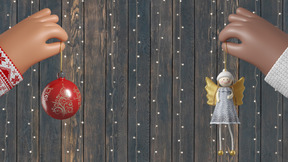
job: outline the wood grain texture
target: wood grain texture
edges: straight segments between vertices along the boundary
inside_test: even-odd
[[[194,95],[195,97],[194,84],[194,64],[195,55],[194,48],[195,50],[194,43],[195,36],[194,33],[195,32],[194,25],[195,20],[194,9],[194,1],[174,1],[173,4],[173,60],[173,128],[172,130],[173,134],[172,145],[173,143],[172,156],[172,161],[194,161],[194,153],[196,148],[194,146],[194,130],[195,115],[194,113],[195,109],[194,105],[195,105]]]
[[[16,87],[15,87],[7,93],[0,98],[0,127],[1,131],[0,138],[0,148],[1,146],[0,159],[2,161],[16,161],[17,159],[16,155],[17,151],[17,131],[18,133],[17,124],[17,105],[18,107],[17,98],[17,90],[18,86]],[[11,1],[9,0],[4,0],[1,2],[0,9],[1,20],[0,27],[0,31],[1,33],[9,29],[9,26],[14,26],[17,22],[17,15],[16,11],[17,9],[17,5]],[[4,111],[1,109],[5,108],[5,110]],[[7,139],[6,135],[8,135]],[[6,15],[9,14],[9,16]],[[4,151],[1,150],[4,149]]]
[[[39,147],[39,123],[40,101],[40,89],[39,85],[40,81],[39,74],[40,69],[39,68],[39,63],[34,65],[23,74],[24,80],[20,83],[18,87],[17,98],[17,131],[18,129],[17,138],[17,155],[18,161],[39,161],[40,154]],[[18,22],[19,22],[31,15],[39,10],[39,1],[36,1],[32,4],[30,0],[20,1],[18,4]]]
[[[263,80],[265,76],[262,74],[262,82],[261,93],[262,91],[261,100],[261,131],[261,162],[271,162],[282,161],[282,143],[278,142],[282,135],[282,118],[277,114],[281,114],[283,109],[282,102],[282,95],[269,85]],[[265,1],[261,3],[261,16],[268,21],[274,25],[282,29],[282,19],[278,19],[278,13],[282,11],[282,1]]]
[[[106,64],[106,147],[106,161],[127,161],[128,157],[127,146],[127,103],[128,71],[128,27],[128,0],[120,0],[114,1],[107,1],[107,41]],[[112,14],[110,17],[110,13]]]
[[[74,0],[67,3],[66,1],[62,1],[62,26],[66,31],[69,37],[66,47],[63,52],[64,57],[63,60],[63,70],[65,74],[65,78],[71,81],[77,85],[83,98],[83,87],[84,67],[83,61],[84,57],[84,53],[83,46],[84,48],[83,33],[83,16],[84,18],[83,7],[84,5],[81,0]],[[62,161],[83,161],[83,127],[84,123],[83,114],[83,99],[82,100],[82,104],[77,113],[71,118],[62,121]]]
[[[85,23],[85,33],[84,64],[85,68],[84,85],[84,115],[85,119],[84,134],[84,161],[95,161],[104,162],[106,158],[105,149],[106,148],[105,143],[105,114],[105,102],[106,98],[105,89],[105,80],[106,72],[105,74],[106,52],[106,42],[107,38],[106,33],[107,32],[106,25],[106,1],[102,0],[95,1],[85,1],[85,17],[84,21]]]
[[[216,143],[217,139],[216,132],[217,130],[215,126],[210,126],[211,115],[213,112],[213,107],[206,104],[207,103],[206,92],[204,88],[206,84],[205,81],[205,77],[211,77],[215,80],[217,74],[216,72],[217,62],[216,57],[217,59],[216,24],[216,3],[211,1],[195,0],[195,137],[195,162],[208,161],[215,162],[217,155],[217,147]],[[211,12],[215,14],[210,15]],[[200,7],[196,7],[197,6],[202,6]]]
[[[151,1],[151,67],[151,133],[151,137],[155,140],[152,140],[151,145],[151,150],[150,161],[156,161],[154,162],[163,161],[168,162],[172,161],[172,137],[171,133],[173,124],[172,123],[172,80],[173,82],[172,73],[172,55],[173,27],[172,16],[173,10],[172,6],[173,2],[172,0],[166,0],[164,1]]]
[[[40,113],[40,148],[38,148],[40,152],[40,161],[46,162],[57,161],[61,161],[62,157],[61,155],[62,149],[62,140],[61,121],[50,117],[43,109],[41,104]],[[60,62],[59,55],[51,57],[45,60],[40,63],[40,89],[39,98],[41,93],[46,85],[57,78],[57,74],[60,70]],[[47,8],[51,8],[52,14],[61,15],[61,1],[53,0],[40,0],[40,9]],[[47,42],[49,43],[59,41],[54,39]],[[61,25],[61,20],[57,23]]]
[[[150,1],[138,1],[134,0],[129,2],[129,70],[129,94],[128,99],[129,103],[128,116],[128,161],[133,162],[140,162],[149,161],[150,157],[150,146],[149,144],[151,140],[150,135],[150,67],[150,56],[150,32],[151,34],[150,25]]]
[[[255,162],[260,161],[261,150],[260,146],[261,142],[261,112],[260,105],[261,107],[261,102],[260,98],[261,94],[260,89],[261,91],[261,78],[259,70],[254,66],[240,59],[239,68],[239,77],[245,76],[245,84],[244,82],[246,88],[244,92],[243,104],[239,108],[239,118],[241,122],[239,129],[239,161],[253,161]],[[246,0],[240,0],[238,5],[247,9],[252,12],[255,11],[256,14],[260,14],[260,2],[255,3],[254,1]]]
[[[282,139],[279,139],[283,142],[282,145],[283,146],[282,153],[282,158],[284,162],[287,158],[288,160],[288,154],[285,153],[288,151],[288,99],[284,97],[283,98],[283,111],[281,115],[282,116],[282,120],[283,124],[282,123],[283,129],[283,135]],[[287,33],[288,31],[288,1],[286,0],[285,0],[281,2],[283,2],[283,12],[282,10],[283,18],[282,16],[283,24],[283,31]]]

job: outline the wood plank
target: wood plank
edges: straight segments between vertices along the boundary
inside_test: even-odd
[[[282,151],[282,157],[283,161],[287,159],[288,159],[288,154],[285,153],[288,151],[288,99],[284,97],[283,98],[283,111],[281,115],[283,123],[282,127],[283,131],[283,135],[282,139],[279,139],[279,143],[281,140],[283,148]],[[283,31],[287,33],[288,31],[288,1],[286,0],[287,1],[283,1],[283,12],[282,10],[283,19],[282,17],[283,23]]]
[[[0,129],[2,130],[0,136],[0,157],[1,161],[16,161],[17,157],[15,156],[17,153],[17,123],[16,119],[17,115],[17,105],[16,94],[18,86],[15,87],[0,98]],[[2,33],[9,29],[9,26],[13,26],[15,25],[17,20],[16,19],[17,15],[16,13],[17,7],[16,3],[13,3],[13,1],[7,0],[3,0],[0,6],[0,19],[2,23],[0,25],[0,33]],[[8,135],[7,139],[6,135]],[[6,15],[9,14],[9,16]],[[4,151],[1,150],[4,149]],[[4,112],[3,110],[4,107]]]
[[[66,31],[70,39],[67,41],[65,50],[63,52],[64,57],[63,60],[63,70],[65,74],[65,78],[73,82],[78,87],[83,98],[83,85],[84,69],[83,62],[84,56],[83,25],[83,17],[84,19],[83,9],[84,3],[80,0],[75,0],[71,1],[62,1],[62,26]],[[68,119],[62,121],[62,161],[83,161],[83,123],[84,125],[83,116],[83,99],[82,100],[82,104],[77,113],[72,117]]]
[[[17,102],[18,103],[17,108],[17,131],[18,129],[17,138],[17,161],[39,161],[40,152],[39,147],[39,117],[41,96],[40,92],[39,81],[39,64],[37,63],[30,68],[23,74],[24,80],[18,85]],[[18,6],[18,22],[19,22],[31,15],[39,10],[39,1],[33,1],[33,3],[29,0],[19,1]]]
[[[262,106],[261,119],[261,161],[266,162],[282,161],[282,143],[279,143],[278,139],[282,138],[282,118],[278,115],[282,113],[282,108],[283,110],[282,101],[282,96],[280,93],[276,92],[274,88],[269,85],[263,80],[265,76],[262,74],[262,90],[261,102]],[[282,29],[282,19],[278,19],[278,13],[282,11],[282,1],[262,1],[261,4],[261,13],[262,17],[276,26]]]
[[[120,0],[118,1],[112,0],[107,2],[107,32],[106,73],[106,147],[106,161],[127,161],[128,156],[127,147],[127,103],[128,71],[128,13],[128,0]],[[112,14],[110,17],[110,13]]]
[[[195,54],[194,49],[194,18],[194,9],[194,1],[184,1],[174,0],[173,5],[173,73],[173,132],[172,130],[173,138],[173,161],[194,161],[194,154],[195,150],[194,145],[194,125],[195,116],[194,111],[195,107],[194,106],[194,74],[194,58]],[[182,53],[177,53],[178,50]]]
[[[216,131],[217,131],[216,127],[210,125],[211,115],[213,112],[213,107],[208,105],[207,106],[206,92],[204,88],[206,84],[205,81],[205,77],[211,77],[215,82],[217,73],[216,72],[216,68],[217,64],[216,59],[217,55],[216,28],[216,1],[209,1],[195,0],[195,65],[195,128],[195,161],[216,161],[217,153],[216,141],[217,141]]]
[[[128,120],[128,161],[134,162],[149,161],[150,157],[150,127],[150,56],[150,11],[150,1],[138,1],[134,0],[129,2],[129,94],[128,101],[129,99]],[[137,86],[140,82],[141,87]],[[137,17],[138,14],[141,17]],[[139,58],[137,57],[139,54]]]
[[[61,161],[61,148],[62,144],[61,137],[62,136],[61,131],[61,121],[52,118],[46,114],[41,105],[40,112],[40,161],[46,162],[57,161]],[[40,65],[40,89],[39,98],[45,86],[50,82],[57,79],[57,74],[60,70],[60,59],[58,54],[41,62]],[[51,8],[52,14],[61,15],[61,1],[53,0],[40,0],[40,9],[47,8]],[[52,39],[48,43],[54,42],[58,42],[59,40]],[[57,24],[61,24],[61,20]]]
[[[98,0],[96,1],[86,1],[84,6],[85,10],[84,17],[85,27],[84,31],[85,31],[84,39],[85,44],[84,55],[85,56],[84,63],[85,68],[84,83],[84,119],[85,123],[84,130],[84,161],[97,161],[101,162],[105,161],[105,120],[105,76],[106,42],[106,5],[105,0]]]
[[[172,80],[173,82],[172,73],[172,39],[173,41],[172,34],[173,23],[171,18],[172,16],[172,0],[166,0],[162,1],[151,1],[151,129],[151,137],[153,138],[151,142],[150,155],[150,161],[156,161],[154,162],[163,161],[168,162],[172,161],[172,133],[171,135],[172,127]]]
[[[231,125],[234,141],[231,141],[231,137],[228,128],[228,126],[223,124],[221,128],[222,128],[222,144],[223,152],[224,152],[223,156],[218,156],[218,161],[238,161],[238,156],[237,156],[239,152],[238,149],[238,125],[231,124]],[[226,1],[222,2],[218,1],[217,6],[217,34],[219,37],[219,34],[224,27],[229,23],[228,18],[229,14],[237,12],[236,11],[237,5],[236,1]],[[238,80],[238,65],[239,63],[237,58],[227,54],[227,70],[233,74],[235,80]],[[224,68],[224,53],[221,47],[222,42],[218,41],[217,43],[218,51],[218,75]],[[236,156],[232,156],[228,153],[232,150],[231,146],[232,142],[234,142],[234,149],[236,152]],[[237,42],[237,40],[233,39],[228,41],[232,42]],[[219,146],[219,142],[218,140],[218,144]],[[229,48],[228,51],[229,53]],[[219,131],[219,126],[218,129]]]
[[[261,99],[260,101],[261,91],[260,93],[261,85],[261,81],[260,72],[255,66],[248,63],[246,61],[240,60],[239,67],[239,76],[245,76],[245,84],[244,82],[246,88],[244,92],[243,105],[239,107],[239,117],[241,124],[239,127],[239,161],[243,162],[248,161],[260,161],[261,139],[261,126],[260,124],[261,116],[258,112],[262,113],[260,107]],[[259,1],[254,2],[249,0],[241,0],[239,3],[240,6],[245,8],[252,12],[255,11],[256,15],[260,13],[260,5]]]

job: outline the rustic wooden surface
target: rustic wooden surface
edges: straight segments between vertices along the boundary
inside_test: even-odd
[[[279,139],[282,139],[282,116],[279,116],[279,114],[282,114],[283,107],[282,100],[283,97],[264,81],[264,75],[262,75],[262,79],[261,81],[262,85],[261,89],[262,93],[261,100],[261,131],[262,136],[261,137],[261,157],[262,161],[266,162],[273,161],[282,161],[282,142],[279,142]],[[279,13],[282,13],[282,1],[265,1],[261,3],[261,16],[270,22],[274,25],[282,29],[282,17],[279,18]],[[263,12],[268,10],[269,7],[270,12]],[[284,149],[283,153],[287,152]],[[286,126],[284,125],[283,129]],[[279,10],[280,7],[280,12]]]
[[[151,89],[150,100],[152,100],[150,108],[151,108],[151,121],[150,126],[151,136],[154,140],[151,141],[151,150],[150,161],[156,162],[160,161],[164,161],[168,162],[172,161],[172,133],[171,135],[172,129],[172,84],[173,80],[172,75],[172,47],[173,43],[172,38],[172,31],[173,27],[172,16],[172,0],[166,0],[164,1],[151,1],[151,69]]]
[[[128,68],[129,76],[128,105],[128,135],[127,133],[128,141],[128,161],[131,162],[139,161],[140,162],[145,161],[149,161],[150,155],[150,147],[149,142],[151,141],[150,130],[150,90],[151,86],[150,81],[150,69],[151,64],[150,57],[150,46],[151,42],[150,37],[150,26],[151,22],[150,13],[151,12],[150,5],[151,5],[150,1],[139,1],[137,4],[137,0],[129,0],[129,63]],[[138,19],[138,14],[140,16]]]
[[[89,1],[85,2],[85,10],[84,15],[86,15],[84,20],[85,24],[85,35],[84,61],[85,70],[84,83],[84,93],[82,94],[84,98],[82,101],[84,106],[84,114],[85,118],[84,122],[84,135],[83,133],[84,141],[84,161],[105,161],[106,157],[105,129],[106,125],[105,110],[105,80],[106,72],[105,74],[106,52],[107,54],[106,45],[107,34],[106,23],[106,6],[105,1],[101,0],[95,1]]]
[[[19,132],[17,125],[17,108],[20,104],[17,104],[17,88],[14,88],[0,98],[1,112],[0,118],[1,122],[0,127],[2,134],[1,132],[0,139],[1,148],[0,157],[1,161],[4,161],[4,159],[7,159],[7,161],[16,161],[17,159],[17,147],[18,149],[17,143],[18,135],[17,137],[18,130]],[[6,0],[1,2],[0,8],[1,14],[1,22],[7,22],[5,23],[1,23],[0,26],[0,31],[1,33],[10,28],[8,27],[16,24],[17,20],[17,5],[13,3],[13,2],[9,0]],[[7,150],[3,152],[2,149]],[[10,13],[8,17],[7,13]],[[29,133],[27,133],[27,136],[29,136]],[[6,135],[10,135],[7,137],[6,139]],[[4,112],[3,108],[5,108]]]
[[[241,6],[260,15],[276,26],[288,32],[287,0],[165,0],[32,0],[0,0],[0,32],[3,32],[33,13],[48,6],[60,19],[59,24],[67,31],[69,38],[64,51],[63,66],[67,78],[78,86],[82,95],[82,106],[74,117],[61,121],[53,119],[44,112],[40,100],[41,94],[46,84],[55,79],[59,68],[59,54],[32,66],[24,75],[24,80],[16,87],[0,98],[0,161],[40,161],[55,162],[59,161],[136,162],[148,161],[161,162],[216,162],[229,161],[250,162],[254,161],[273,162],[287,161],[288,137],[287,99],[278,93],[263,80],[265,76],[251,64],[228,55],[228,69],[238,78],[245,76],[244,104],[238,108],[241,125],[232,127],[237,155],[233,157],[226,153],[231,148],[228,127],[222,126],[224,156],[217,156],[219,147],[218,136],[218,126],[209,124],[214,107],[206,105],[205,76],[215,81],[217,75],[223,68],[223,52],[218,37],[219,33],[228,23],[228,16]],[[47,42],[59,41],[53,39]],[[233,39],[234,43],[240,41]]]
[[[40,121],[39,122],[40,117],[39,115],[40,111],[39,107],[40,101],[39,95],[40,91],[39,85],[40,81],[39,63],[32,66],[23,76],[26,79],[18,86],[17,99],[17,129],[17,146],[17,161],[31,161],[36,160],[34,161],[39,161],[40,150],[38,149],[40,145],[39,144],[40,141],[39,136],[40,131],[39,127]],[[33,5],[28,1],[21,1],[18,5],[17,21],[20,21],[24,19],[32,13],[39,11],[39,1],[34,1]],[[24,104],[18,104],[20,103],[26,103]],[[29,152],[32,151],[32,154]]]

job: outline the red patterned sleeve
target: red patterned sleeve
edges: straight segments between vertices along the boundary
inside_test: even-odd
[[[1,96],[7,92],[23,80],[23,77],[20,72],[2,48],[0,46],[0,96]]]

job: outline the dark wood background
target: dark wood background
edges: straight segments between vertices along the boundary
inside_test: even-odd
[[[218,144],[217,127],[209,124],[213,107],[206,105],[205,80],[206,76],[215,78],[223,68],[223,57],[218,35],[228,21],[228,15],[234,13],[238,6],[244,7],[263,17],[288,33],[288,0],[146,0],[19,0],[0,0],[0,29],[1,33],[33,13],[47,7],[60,17],[59,24],[67,31],[69,38],[64,54],[64,69],[67,78],[75,83],[79,88],[83,97],[82,106],[76,116],[63,121],[53,119],[46,114],[41,107],[40,98],[42,90],[50,81],[54,80],[59,69],[59,55],[52,57],[33,66],[24,75],[24,80],[15,88],[0,98],[0,161],[41,161],[46,162],[71,161],[100,162],[104,161],[133,162],[149,161],[156,162],[192,162],[231,161],[250,162],[254,161],[271,162],[288,161],[288,118],[288,101],[262,80],[264,76],[253,66],[228,55],[228,68],[236,77],[246,76],[244,105],[239,108],[240,126],[233,128],[237,155],[233,157],[226,153],[230,147],[228,128],[223,128],[224,157],[217,156]]]

